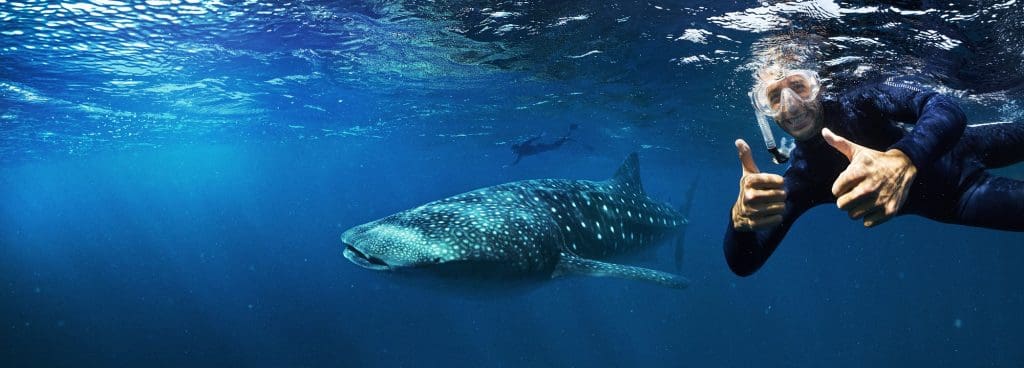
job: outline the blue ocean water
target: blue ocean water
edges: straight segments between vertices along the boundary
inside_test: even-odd
[[[747,97],[751,49],[768,36],[794,34],[819,36],[821,57],[835,87],[900,74],[918,74],[961,101],[972,122],[1016,120],[1024,116],[1024,7],[1012,0],[961,4],[921,2],[587,2],[386,2],[103,0],[77,3],[0,1],[0,366],[64,366],[408,366],[947,366],[1024,366],[1024,293],[1017,270],[1024,264],[1024,236],[1014,233],[946,225],[907,215],[868,230],[827,205],[806,213],[763,269],[748,279],[730,273],[720,245],[741,172],[732,141],[759,141]],[[693,284],[682,292],[619,279],[567,277],[517,292],[469,291],[407,282],[357,267],[341,256],[343,230],[404,209],[483,186],[533,178],[605,179],[632,151],[639,151],[644,187],[652,198],[680,204],[690,183],[698,179],[682,272]],[[572,124],[579,124],[575,143],[511,165],[510,143],[534,134],[561,135]],[[674,251],[667,244],[628,262],[671,271]],[[757,149],[758,164],[767,171],[783,172]],[[1024,179],[1024,166],[999,170],[999,174]]]

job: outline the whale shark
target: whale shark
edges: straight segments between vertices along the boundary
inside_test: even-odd
[[[679,236],[677,247],[682,247],[682,231],[688,223],[683,214],[666,204],[657,203],[646,195],[640,181],[638,155],[631,153],[610,179],[599,181],[554,179],[522,180],[479,189],[432,202],[348,229],[341,236],[344,257],[359,266],[376,271],[426,273],[447,278],[507,282],[513,280],[539,281],[570,275],[613,277],[642,281],[680,289],[690,284],[686,278],[663,271],[611,262],[610,259],[650,248],[674,236]]]

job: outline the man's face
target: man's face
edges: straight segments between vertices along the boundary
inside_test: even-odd
[[[823,126],[823,117],[819,91],[819,86],[816,75],[807,71],[796,71],[781,79],[765,84],[761,98],[767,109],[781,128],[798,140],[810,139],[819,134]]]
[[[775,118],[778,125],[797,140],[806,140],[814,137],[818,135],[823,127],[823,121],[822,106],[820,100],[816,99],[815,100],[794,106],[785,106]]]

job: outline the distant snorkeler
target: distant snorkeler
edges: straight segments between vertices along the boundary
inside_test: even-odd
[[[808,48],[785,43],[754,72],[755,84],[749,95],[768,150],[778,163],[788,161],[789,166],[783,175],[760,172],[752,157],[751,148],[741,138],[735,142],[742,169],[739,195],[733,206],[723,245],[728,265],[738,275],[750,275],[763,265],[776,249],[797,219],[812,207],[824,204],[834,204],[867,227],[877,226],[894,216],[912,214],[947,223],[1012,231],[1024,231],[1024,182],[992,174],[988,170],[1024,162],[1024,121],[968,125],[966,116],[956,100],[908,77],[889,78],[881,83],[865,83],[823,98],[825,88],[818,76],[819,65],[800,55]],[[774,144],[769,120],[795,139],[795,147],[788,154]]]
[[[548,143],[539,143],[537,142],[544,134],[535,135],[516,143],[512,144],[511,149],[516,158],[509,166],[518,164],[523,157],[528,156],[535,155],[540,153],[557,149],[567,142],[571,141],[579,143],[589,150],[592,150],[592,147],[570,138],[571,133],[579,127],[578,124],[571,124],[566,134],[552,142]]]

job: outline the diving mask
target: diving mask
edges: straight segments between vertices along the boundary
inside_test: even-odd
[[[759,83],[752,93],[752,102],[759,113],[769,117],[776,117],[781,111],[798,107],[803,104],[815,102],[820,91],[820,82],[816,72],[808,70],[793,70],[787,72],[774,81]]]

